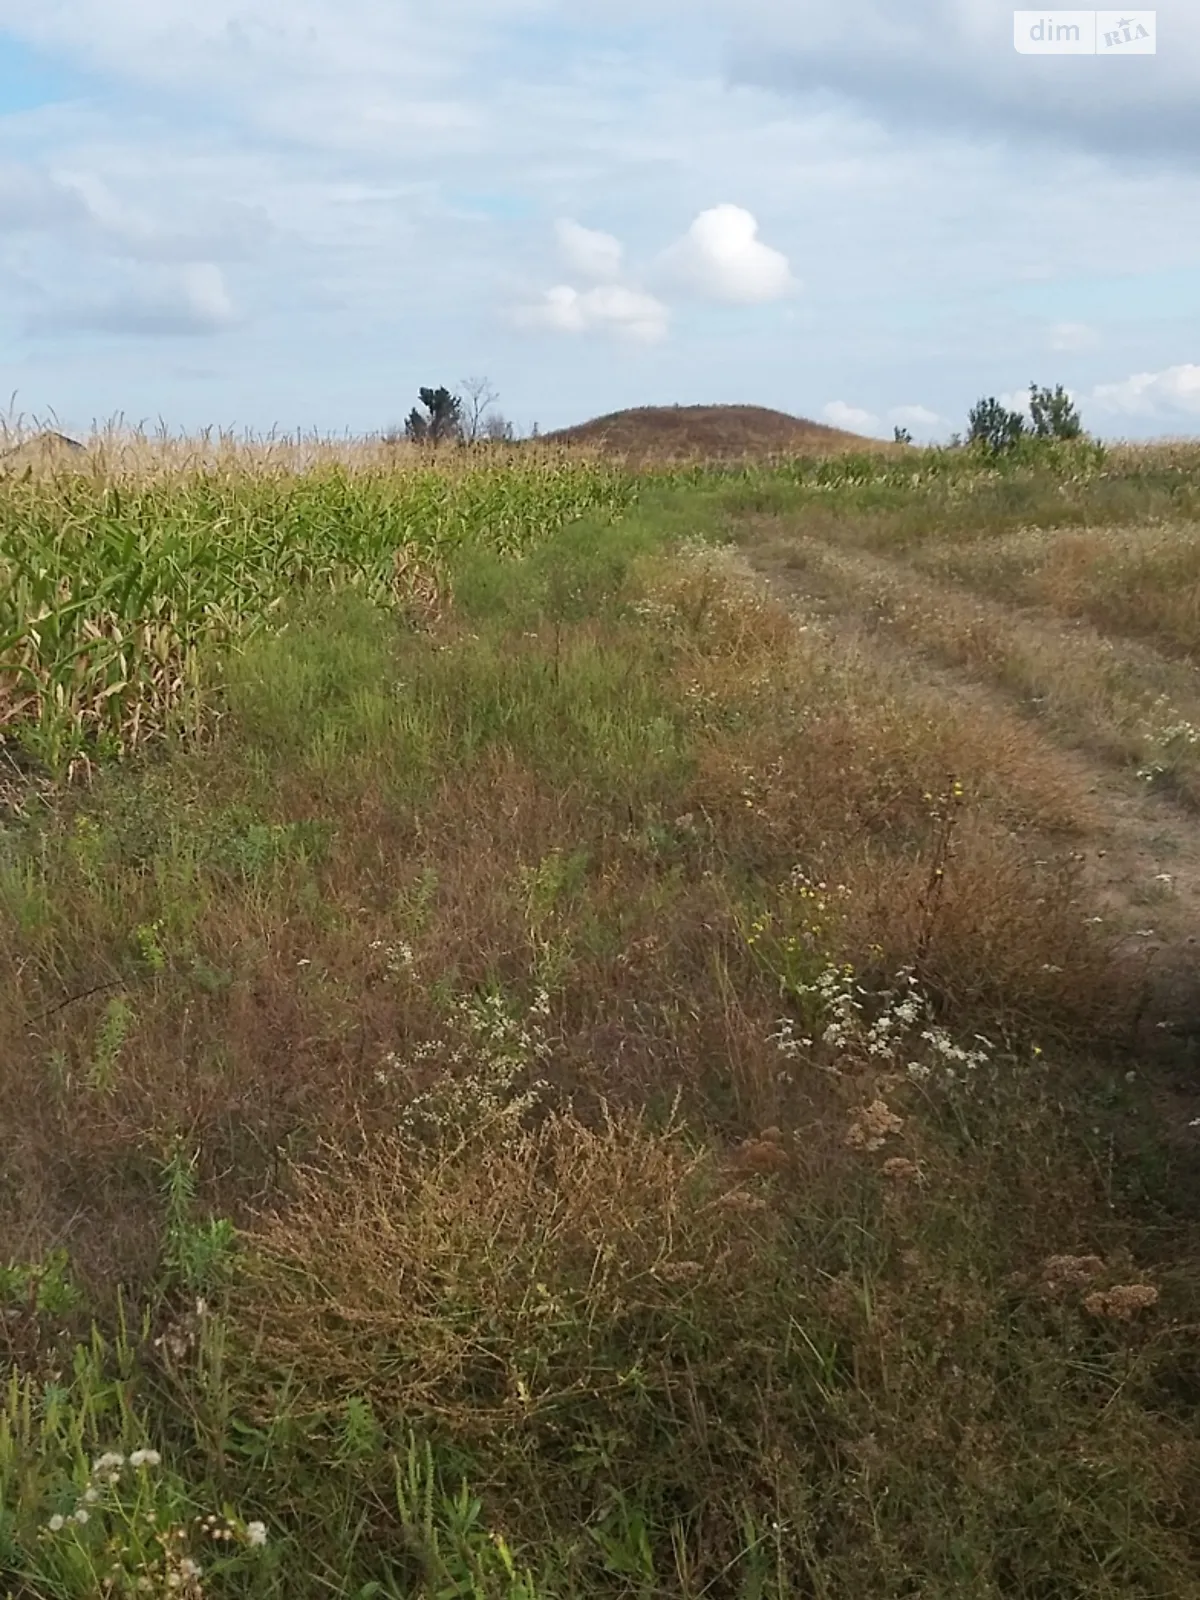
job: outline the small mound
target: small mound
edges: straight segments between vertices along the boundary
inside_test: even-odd
[[[633,408],[609,414],[544,436],[547,442],[596,448],[604,453],[632,458],[681,459],[740,459],[784,455],[838,453],[854,450],[889,448],[872,439],[764,407],[735,405],[699,405]]]
[[[65,461],[83,463],[87,458],[86,448],[77,441],[57,431],[45,430],[0,453],[0,471],[11,472],[47,464],[59,464]]]

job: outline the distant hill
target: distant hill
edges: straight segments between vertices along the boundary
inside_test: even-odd
[[[547,442],[600,448],[604,453],[628,457],[731,459],[789,454],[821,454],[863,449],[890,449],[879,441],[764,407],[733,405],[698,405],[626,409],[542,436]]]
[[[88,458],[85,446],[54,430],[44,430],[5,450],[0,450],[0,472],[11,473],[43,465],[55,465],[69,461],[76,464],[86,463]]]

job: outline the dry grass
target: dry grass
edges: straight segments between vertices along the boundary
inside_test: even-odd
[[[48,795],[0,828],[0,1092],[9,1136],[0,1181],[0,1264],[41,1263],[41,1291],[10,1275],[0,1341],[19,1380],[0,1416],[0,1573],[11,1587],[93,1600],[83,1577],[47,1577],[46,1521],[83,1453],[151,1439],[166,1454],[188,1514],[229,1501],[270,1526],[270,1563],[212,1576],[212,1594],[699,1595],[1110,1600],[1198,1593],[1194,1213],[1186,1153],[1163,1144],[1122,1047],[1137,987],[1116,969],[1073,858],[1099,822],[1086,774],[1006,705],[948,696],[909,659],[792,608],[718,538],[738,528],[759,540],[762,497],[836,505],[854,536],[829,565],[855,594],[880,525],[919,520],[886,464],[876,480],[781,473],[644,505],[617,525],[545,528],[517,554],[475,542],[447,555],[448,602],[420,628],[355,592],[291,599],[286,627],[204,655],[201,682],[222,710],[209,740],[95,772],[90,788]],[[53,1372],[67,1394],[47,1412],[37,1397]],[[71,1354],[96,1317],[110,1340]]]
[[[657,460],[718,461],[835,453],[849,451],[896,452],[898,447],[766,408],[750,406],[718,405],[635,408],[603,416],[544,436],[547,443],[591,448],[632,461]]]
[[[1120,537],[1040,527],[990,541],[978,536],[959,546],[940,536],[891,556],[853,547],[838,529],[814,536],[780,519],[751,535],[762,560],[804,592],[815,593],[871,631],[882,630],[922,656],[963,670],[970,679],[1002,690],[1024,711],[1048,723],[1062,740],[1140,774],[1196,806],[1200,802],[1200,705],[1189,655],[1197,578],[1194,548],[1180,532],[1121,529]]]
[[[1172,525],[1154,522],[1077,530],[1031,528],[982,547],[922,552],[918,565],[1010,603],[1034,607],[1058,619],[1085,619],[1108,633],[1151,643],[1155,649],[1191,663],[1200,649],[1200,571],[1197,564],[1195,526],[1185,521]]]

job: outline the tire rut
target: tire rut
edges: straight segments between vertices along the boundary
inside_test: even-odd
[[[1085,830],[1076,850],[1087,894],[1112,932],[1113,973],[1141,980],[1143,1001],[1130,1027],[1133,1058],[1157,1067],[1169,1103],[1163,1107],[1170,1131],[1194,1145],[1200,1108],[1200,827],[1194,814],[1167,794],[1150,791],[1132,774],[1066,736],[1062,724],[1052,724],[1019,695],[932,655],[863,614],[871,597],[829,578],[829,571],[804,572],[789,564],[800,538],[784,541],[776,524],[766,540],[743,535],[737,548],[747,573],[765,581],[800,620],[836,634],[841,641],[893,669],[899,678],[989,719],[1020,722],[1044,746],[1046,760],[1069,777],[1081,799],[1080,817]],[[842,578],[852,566],[908,583],[909,575],[855,551],[840,563]],[[1028,616],[1012,612],[1014,621],[1033,626]],[[913,586],[934,587],[933,580],[916,578]]]

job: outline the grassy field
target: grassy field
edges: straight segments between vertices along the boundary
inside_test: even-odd
[[[1191,944],[1200,908],[1200,698],[1191,681],[1200,632],[1199,449],[1037,448],[1000,464],[957,450],[628,471],[618,463],[522,450],[425,462],[382,450],[243,450],[139,446],[0,480],[0,1364],[0,1593],[24,1600],[90,1600],[103,1595],[901,1600],[1181,1600],[1200,1595],[1200,972]]]

